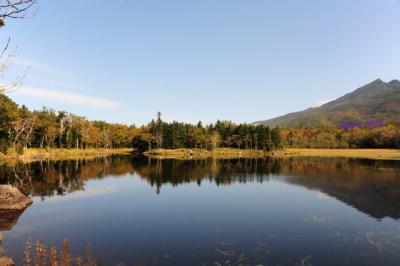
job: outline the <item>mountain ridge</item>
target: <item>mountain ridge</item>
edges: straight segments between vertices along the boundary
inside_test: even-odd
[[[313,107],[300,111],[291,113],[271,119],[256,122],[253,124],[259,124],[276,127],[277,126],[291,128],[318,127],[341,127],[347,123],[367,123],[370,121],[379,121],[380,124],[392,122],[400,122],[400,81],[395,79],[387,83],[380,79],[377,79],[359,88],[336,99],[318,107]]]

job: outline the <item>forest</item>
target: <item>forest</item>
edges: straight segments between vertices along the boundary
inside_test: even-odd
[[[255,126],[244,124],[237,125],[228,121],[221,121],[205,126],[200,122],[195,125],[175,121],[170,123],[164,122],[161,118],[161,113],[157,113],[157,118],[147,125],[140,127],[109,123],[102,121],[90,121],[83,117],[63,111],[57,111],[46,108],[40,110],[30,111],[25,105],[19,106],[4,94],[0,94],[0,153],[23,153],[24,149],[31,148],[75,148],[79,149],[96,148],[122,148],[131,147],[141,152],[156,148],[172,149],[181,148],[199,148],[212,150],[218,148],[258,149],[267,151],[281,148],[280,130],[276,128],[272,129],[264,126]]]
[[[157,113],[157,117],[146,125],[139,127],[100,121],[90,121],[86,118],[63,111],[57,111],[47,108],[31,111],[25,105],[19,106],[4,94],[0,94],[0,152],[5,154],[16,153],[21,154],[26,148],[75,148],[79,149],[98,148],[132,148],[142,153],[150,149],[164,149],[197,148],[211,150],[219,148],[231,148],[269,151],[287,148],[326,148],[330,149],[343,148],[385,148],[400,149],[400,126],[396,124],[388,124],[373,128],[304,128],[290,129],[271,128],[262,125],[242,124],[235,124],[229,121],[218,121],[213,124],[204,125],[200,122],[193,124],[174,121],[166,122],[162,120],[161,113]]]
[[[228,148],[249,149],[269,151],[282,148],[280,133],[280,129],[276,128],[270,129],[269,127],[261,125],[256,126],[247,124],[235,124],[230,121],[222,121],[218,120],[215,124],[203,125],[201,121],[195,125],[174,121],[170,124],[161,120],[161,113],[158,113],[156,120],[152,120],[148,125],[140,128],[137,135],[133,137],[132,143],[134,148],[140,151],[144,151],[156,148],[172,149],[187,148],[196,148],[212,150],[219,148]]]
[[[362,149],[400,149],[400,125],[395,123],[380,125],[374,128],[368,127],[340,128],[331,127],[311,128],[281,129],[280,133],[282,141],[282,146],[290,148],[314,148],[337,149],[357,148]]]
[[[8,97],[4,94],[0,94],[0,152],[5,153],[22,153],[25,148],[78,148],[82,149],[91,148],[119,148],[131,146],[131,136],[135,133],[135,128],[120,124],[112,124],[101,121],[90,121],[82,117],[63,111],[57,112],[51,109],[46,108],[36,111],[31,111],[23,105],[20,107]]]

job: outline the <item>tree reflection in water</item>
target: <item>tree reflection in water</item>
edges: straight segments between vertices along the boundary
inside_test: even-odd
[[[87,180],[100,179],[110,176],[116,177],[128,174],[136,175],[145,180],[160,193],[163,185],[169,184],[175,186],[186,183],[196,182],[199,186],[205,181],[212,182],[219,186],[235,183],[258,182],[267,182],[271,179],[302,186],[320,191],[341,201],[377,219],[388,217],[400,219],[400,161],[382,161],[347,159],[300,158],[284,159],[217,159],[195,160],[165,160],[145,158],[133,158],[129,156],[115,156],[86,160],[62,161],[46,161],[28,164],[6,165],[0,166],[0,183],[13,184],[26,194],[44,199],[56,195],[63,195],[84,189]]]

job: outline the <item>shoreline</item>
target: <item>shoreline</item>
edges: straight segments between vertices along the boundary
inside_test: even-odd
[[[144,152],[143,155],[147,157],[161,159],[177,159],[184,160],[199,159],[216,158],[223,159],[246,158],[263,158],[267,157],[278,158],[310,157],[331,158],[346,158],[384,160],[400,160],[400,150],[392,149],[320,149],[292,148],[267,152],[260,150],[246,150],[222,148],[211,151],[204,149],[193,149],[183,148],[181,149],[155,149]],[[105,156],[115,155],[132,154],[132,148],[122,148],[120,149],[26,149],[22,155],[11,154],[13,155],[6,155],[0,154],[0,164],[7,163],[17,163],[19,162],[26,163],[49,160],[61,160],[88,159]]]
[[[333,158],[348,158],[361,159],[384,160],[400,160],[400,149],[318,149],[296,148],[292,148],[277,152],[274,157],[282,158],[305,157],[310,157]]]
[[[218,158],[222,159],[227,158],[262,158],[266,157],[279,158],[308,157],[335,158],[373,159],[376,160],[400,160],[400,150],[392,149],[318,149],[296,148],[287,149],[268,152],[257,150],[222,149],[211,151],[200,149],[154,149],[143,153],[143,155],[151,158],[164,159],[195,159]]]
[[[112,155],[123,154],[129,154],[132,152],[132,148],[110,149],[38,149],[34,148],[25,150],[23,154],[19,155],[15,154],[7,155],[0,154],[0,164],[5,163],[16,163],[20,162],[25,163],[48,160],[67,160],[93,158]]]
[[[205,149],[196,149],[182,148],[180,149],[154,149],[147,151],[143,153],[144,156],[152,158],[167,159],[195,159],[218,158],[259,158],[266,157],[267,154],[263,151],[257,150],[244,150],[224,148],[209,151]]]

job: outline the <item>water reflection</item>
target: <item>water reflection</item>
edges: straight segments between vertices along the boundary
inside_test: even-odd
[[[0,210],[0,232],[3,231],[8,231],[12,230],[12,229],[17,222],[19,218],[22,214],[24,211],[25,210],[19,211],[6,211]]]
[[[0,208],[0,258],[2,258],[4,254],[4,251],[2,246],[3,238],[3,232],[6,231],[11,231],[15,225],[16,225],[18,220],[25,210],[26,209],[20,210],[1,210]]]
[[[55,161],[45,161],[28,164],[6,165],[0,166],[0,183],[5,184],[11,184],[19,188],[24,194],[44,199],[56,195],[64,195],[78,191],[84,190],[86,181],[93,179],[101,179],[110,175],[117,176],[124,175],[128,173],[133,173],[132,165],[130,163],[130,157],[107,157],[87,160]]]
[[[233,265],[299,265],[342,265],[348,263],[359,265],[397,265],[400,258],[400,235],[399,220],[400,162],[338,159],[299,158],[282,160],[266,159],[197,160],[179,161],[117,156],[92,160],[62,161],[0,166],[0,183],[12,184],[34,197],[34,203],[18,220],[12,231],[4,232],[6,255],[20,262],[24,243],[29,236],[36,240],[43,240],[50,245],[57,245],[66,237],[70,238],[77,253],[89,242],[94,243],[95,256],[104,265],[113,265],[119,261],[128,265],[224,265],[228,261]]]
[[[162,193],[162,187],[167,184],[175,186],[186,183],[197,183],[200,187],[203,182],[213,182],[218,186],[236,183],[259,182],[266,182],[273,179],[319,191],[324,195],[329,195],[377,219],[388,217],[400,219],[400,161],[381,161],[346,159],[299,158],[287,159],[240,159],[218,160],[214,159],[200,160],[164,160],[144,158],[132,158],[128,156],[118,156],[90,160],[60,161],[54,162],[50,161],[28,164],[20,164],[12,166],[2,165],[0,169],[0,183],[13,184],[26,194],[36,197],[40,197],[44,200],[55,195],[64,195],[85,189],[86,181],[111,176],[117,177],[136,174],[155,188],[156,193]]]

